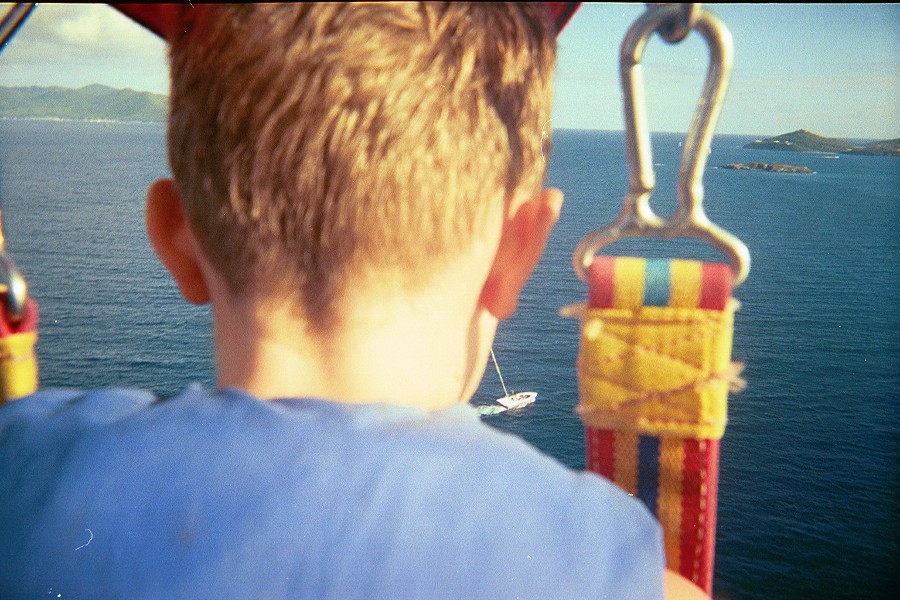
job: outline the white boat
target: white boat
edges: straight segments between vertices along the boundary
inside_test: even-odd
[[[515,393],[496,400],[497,402],[508,409],[514,409],[526,406],[534,402],[535,402],[537,394],[534,392],[521,392],[519,393]]]
[[[514,392],[510,394],[506,387],[498,364],[492,348],[491,349],[491,355],[503,388],[505,396],[496,400],[501,405],[507,409],[516,409],[526,406],[535,402],[537,394],[536,392]]]

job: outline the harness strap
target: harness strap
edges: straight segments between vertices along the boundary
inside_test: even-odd
[[[30,298],[25,302],[23,316],[18,322],[14,322],[6,317],[5,307],[0,303],[3,313],[0,317],[0,404],[34,393],[38,385],[38,365],[35,347],[37,339],[38,304]]]
[[[739,384],[737,367],[730,363],[734,313],[739,304],[731,297],[732,269],[724,264],[689,261],[597,256],[588,269],[588,300],[583,320],[578,363],[580,404],[578,409],[586,428],[587,466],[641,499],[657,517],[663,527],[667,566],[711,593],[715,536],[719,441],[725,430],[728,388]]]

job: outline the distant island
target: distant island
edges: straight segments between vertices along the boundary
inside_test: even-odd
[[[98,84],[92,84],[76,89],[57,87],[0,87],[0,118],[30,118],[141,122],[164,122],[167,114],[168,96],[126,89],[117,89]]]
[[[758,139],[745,145],[743,148],[798,152],[811,152],[840,154],[881,155],[900,156],[900,138],[875,142],[864,145],[860,145],[840,139],[822,136],[804,129],[765,139]]]
[[[800,166],[776,163],[750,162],[749,164],[739,163],[720,165],[718,168],[740,170],[744,170],[763,171],[785,173],[816,173],[805,166]]]

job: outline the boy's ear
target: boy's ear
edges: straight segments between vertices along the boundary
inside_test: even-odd
[[[208,285],[201,267],[202,257],[185,213],[180,195],[172,179],[162,179],[154,182],[148,189],[146,207],[146,226],[149,239],[157,254],[176,282],[184,298],[193,304],[206,304],[210,300]]]
[[[518,203],[513,202],[504,223],[498,250],[480,296],[480,304],[498,319],[506,319],[514,313],[521,291],[541,257],[552,229],[559,217],[563,201],[563,192],[554,188],[544,189],[538,196]]]

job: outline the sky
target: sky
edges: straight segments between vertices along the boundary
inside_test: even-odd
[[[726,24],[734,38],[735,58],[730,87],[716,132],[769,137],[802,128],[824,135],[852,139],[884,139],[900,137],[900,4],[703,4]],[[31,85],[77,87],[93,83],[167,94],[165,43],[107,5],[70,5],[40,4],[0,56],[0,86]],[[645,9],[645,3],[584,3],[560,37],[553,115],[555,128],[621,130],[623,126],[618,59],[620,42],[630,25]],[[696,33],[677,45],[668,45],[656,36],[648,43],[643,61],[650,130],[682,132],[689,127],[705,77],[709,54],[703,41]]]

